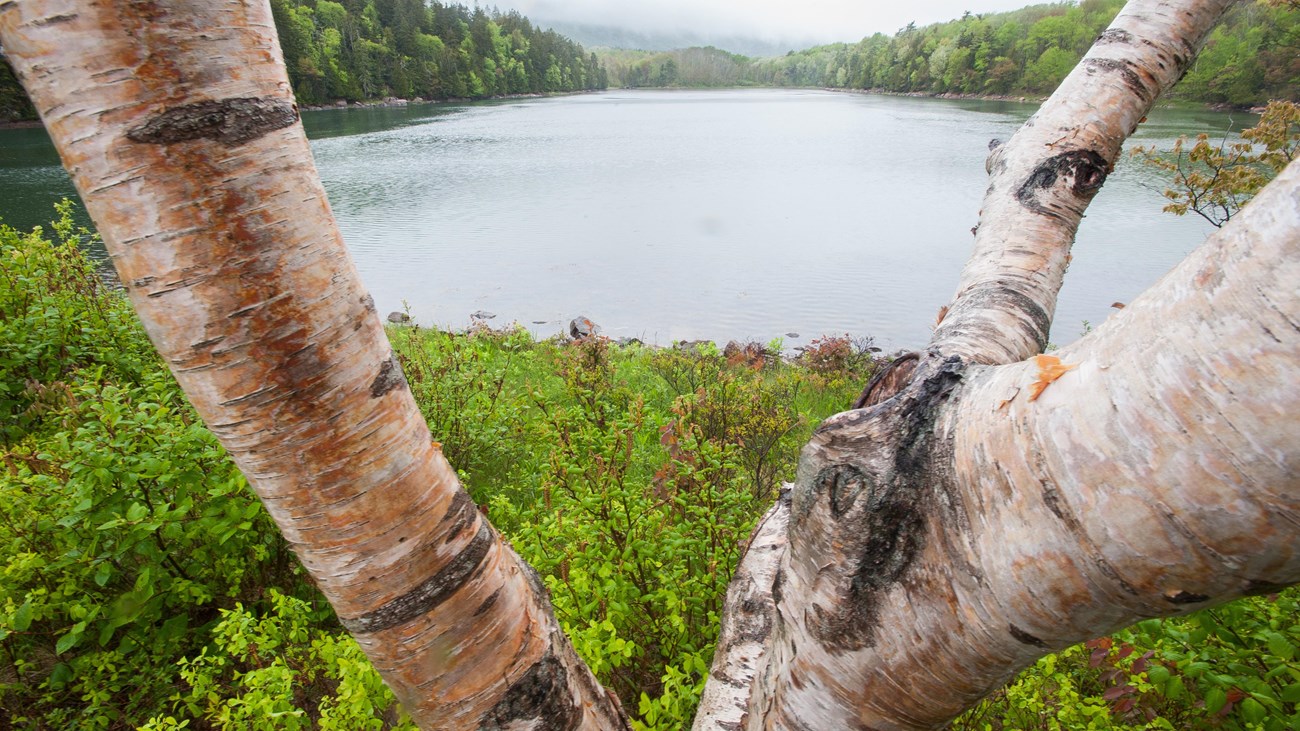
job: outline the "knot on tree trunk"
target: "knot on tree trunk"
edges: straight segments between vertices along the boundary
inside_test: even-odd
[[[879,623],[879,602],[897,584],[905,581],[924,544],[927,524],[938,505],[951,506],[953,499],[935,500],[935,491],[945,489],[946,481],[935,473],[944,462],[944,448],[932,438],[937,412],[961,382],[965,364],[959,356],[945,358],[934,352],[924,355],[913,352],[897,360],[869,384],[860,402],[876,403],[875,407],[834,416],[820,427],[804,453],[793,497],[790,537],[793,555],[807,555],[811,560],[795,562],[790,568],[801,573],[799,584],[812,589],[815,597],[806,616],[810,633],[831,653],[850,652],[872,646]]]

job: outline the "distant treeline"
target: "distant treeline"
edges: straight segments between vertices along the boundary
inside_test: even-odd
[[[820,46],[774,58],[754,59],[709,47],[662,52],[607,50],[589,54],[578,44],[553,31],[539,29],[522,15],[416,0],[271,0],[291,80],[300,103],[306,105],[396,97],[441,99],[626,87],[794,86],[863,89],[902,93],[951,94],[990,96],[1047,95],[1074,66],[1123,5],[1125,0],[1090,0],[1030,6],[1013,12],[965,15],[957,20],[918,28],[911,24],[891,36],[876,34],[859,42]],[[1256,0],[1238,4],[1212,35],[1196,63],[1173,92],[1177,98],[1208,103],[1252,107],[1274,99],[1300,101],[1300,3],[1296,0]],[[35,113],[9,69],[0,59],[0,120],[35,118]]]
[[[604,89],[607,75],[597,60],[578,44],[550,30],[541,30],[517,12],[502,13],[416,0],[270,0],[290,79],[300,105],[322,104],[338,100],[359,101],[389,97],[438,99],[477,98],[516,94]],[[35,118],[35,113],[6,63],[0,63],[0,121]]]
[[[635,87],[786,86],[867,89],[891,92],[1007,96],[1048,94],[1059,84],[1124,5],[1124,0],[1085,0],[1078,2],[1031,6],[1012,12],[977,15],[968,13],[958,20],[918,28],[910,24],[891,37],[878,33],[857,43],[820,46],[775,58],[752,59],[711,48],[663,52],[598,51],[614,86]],[[1272,99],[1300,100],[1300,10],[1295,2],[1262,0],[1238,5],[1225,18],[1174,93],[1179,99],[1243,106],[1263,104]]]
[[[480,98],[498,95],[604,89],[607,77],[594,55],[587,55],[580,45],[552,31],[539,29],[517,12],[501,13],[419,0],[270,0],[293,88],[301,104],[316,104],[342,99],[354,101],[387,97],[440,99],[451,98]]]

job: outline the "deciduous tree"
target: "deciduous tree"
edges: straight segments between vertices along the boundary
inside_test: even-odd
[[[1128,137],[1158,97],[1185,71],[1229,0],[1134,0],[1034,118],[989,156],[990,182],[972,257],[930,345],[857,408],[826,421],[806,448],[797,480],[760,523],[736,578],[698,728],[935,728],[1041,654],[1145,617],[1171,614],[1300,581],[1300,424],[1294,375],[1300,351],[1300,169],[1294,164],[1227,226],[1152,289],[1085,339],[1051,355],[1042,355],[1075,230]],[[0,0],[0,39],[49,128],[150,334],[204,419],[248,476],[303,562],[397,694],[426,728],[620,728],[623,714],[571,651],[534,576],[481,517],[430,439],[341,242],[310,159],[265,4],[171,0],[142,4]]]

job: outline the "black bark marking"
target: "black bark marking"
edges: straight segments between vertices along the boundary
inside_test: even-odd
[[[751,597],[742,601],[739,611],[739,620],[735,626],[736,632],[731,642],[740,641],[762,642],[770,633],[772,628],[772,620],[769,609],[763,601]]]
[[[441,570],[407,593],[394,599],[381,607],[356,618],[339,618],[344,627],[353,633],[374,633],[406,623],[431,611],[449,598],[471,579],[481,565],[494,539],[492,531],[486,522],[481,522],[478,531],[470,543]]]
[[[774,605],[779,606],[783,598],[784,570],[778,569],[773,580],[771,592]]]
[[[847,464],[840,464],[824,468],[815,479],[815,492],[828,494],[832,517],[840,519],[851,510],[857,497],[865,488],[869,488],[869,479],[864,471],[855,466]]]
[[[1134,36],[1128,31],[1116,28],[1104,30],[1097,38],[1095,45],[1101,45],[1115,43],[1129,44],[1133,42]]]
[[[1169,602],[1176,605],[1194,604],[1209,601],[1209,596],[1191,593],[1184,591],[1179,591],[1176,593],[1165,594],[1165,599]]]
[[[819,473],[812,486],[816,500],[826,491],[832,517],[842,521],[835,537],[845,544],[845,552],[856,557],[840,608],[828,609],[814,604],[809,630],[831,651],[856,651],[873,645],[879,624],[880,603],[888,591],[904,580],[924,547],[927,519],[936,507],[931,485],[932,433],[939,409],[961,381],[965,365],[959,356],[946,359],[906,392],[907,401],[894,415],[900,440],[887,478],[868,473],[857,466],[834,465]]]
[[[1254,596],[1275,594],[1280,592],[1290,585],[1276,583],[1262,580],[1255,580],[1253,579],[1248,581],[1243,595],[1250,596]]]
[[[376,312],[376,306],[372,296],[369,293],[361,297],[360,301],[366,312]]]
[[[1046,506],[1066,527],[1069,532],[1080,540],[1090,560],[1095,564],[1102,575],[1114,582],[1126,593],[1132,596],[1139,596],[1138,590],[1120,576],[1114,568],[1105,558],[1082,524],[1064,502],[1057,488],[1044,480],[1042,485],[1042,496]]]
[[[1040,639],[1030,634],[1013,624],[1009,624],[1008,629],[1013,638],[1022,643],[1028,645],[1041,648],[1047,648],[1047,645]]]
[[[439,523],[439,530],[447,534],[447,542],[451,542],[468,526],[475,520],[478,514],[477,508],[468,493],[463,490],[457,490],[444,516]]]
[[[982,287],[968,291],[959,297],[959,306],[964,311],[974,311],[989,310],[1019,314],[1017,325],[1041,353],[1046,349],[1051,325],[1051,318],[1043,307],[1027,295],[1004,283]],[[952,333],[971,334],[991,342],[1005,341],[1007,335],[1000,327],[983,324],[962,323],[964,318],[954,318],[950,314],[936,330],[935,339],[950,337]]]
[[[1158,89],[1153,89],[1144,82],[1141,76],[1137,73],[1135,64],[1129,61],[1103,58],[1090,58],[1083,62],[1084,68],[1091,73],[1102,72],[1111,72],[1119,75],[1124,85],[1140,98],[1146,101],[1152,101],[1158,93]]]
[[[128,131],[126,137],[134,142],[149,144],[167,144],[204,139],[212,140],[228,146],[237,146],[254,140],[272,131],[290,126],[299,119],[297,107],[290,100],[267,98],[230,98],[182,105],[168,109],[150,118],[147,122]]]
[[[1092,557],[1100,572],[1109,579],[1113,581],[1123,590],[1128,594],[1134,596],[1139,596],[1139,591],[1119,575],[1112,565],[1098,552]],[[1096,547],[1092,545],[1092,550],[1096,551]]]
[[[407,381],[400,365],[395,356],[390,355],[389,359],[381,364],[379,373],[371,385],[370,392],[372,398],[379,398],[396,389],[407,387]]]
[[[538,731],[566,731],[577,727],[582,719],[580,709],[574,702],[569,686],[568,669],[549,652],[511,685],[502,698],[488,713],[480,726],[480,731],[502,731],[520,721],[519,728],[525,727]]]
[[[498,600],[503,589],[504,588],[499,588],[478,606],[472,616],[480,616],[491,609]]]
[[[1061,497],[1059,492],[1055,487],[1048,484],[1043,484],[1042,496],[1045,504],[1052,513],[1059,519],[1068,524],[1073,522],[1065,516],[1067,515],[1061,505]]]
[[[1089,197],[1102,186],[1111,169],[1110,163],[1099,154],[1090,150],[1074,150],[1055,155],[1041,163],[1018,189],[1016,195],[1021,204],[1039,214],[1061,219],[1061,215],[1043,204],[1039,199],[1039,192],[1054,188],[1059,180],[1066,180],[1073,195],[1080,197]]]

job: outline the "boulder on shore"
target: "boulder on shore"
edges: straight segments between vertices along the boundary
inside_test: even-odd
[[[600,329],[598,325],[588,318],[584,316],[580,316],[570,321],[569,326],[569,333],[572,338],[579,340],[596,335]]]
[[[387,317],[388,322],[396,324],[406,324],[411,321],[411,317],[407,313],[395,311],[389,313]]]

